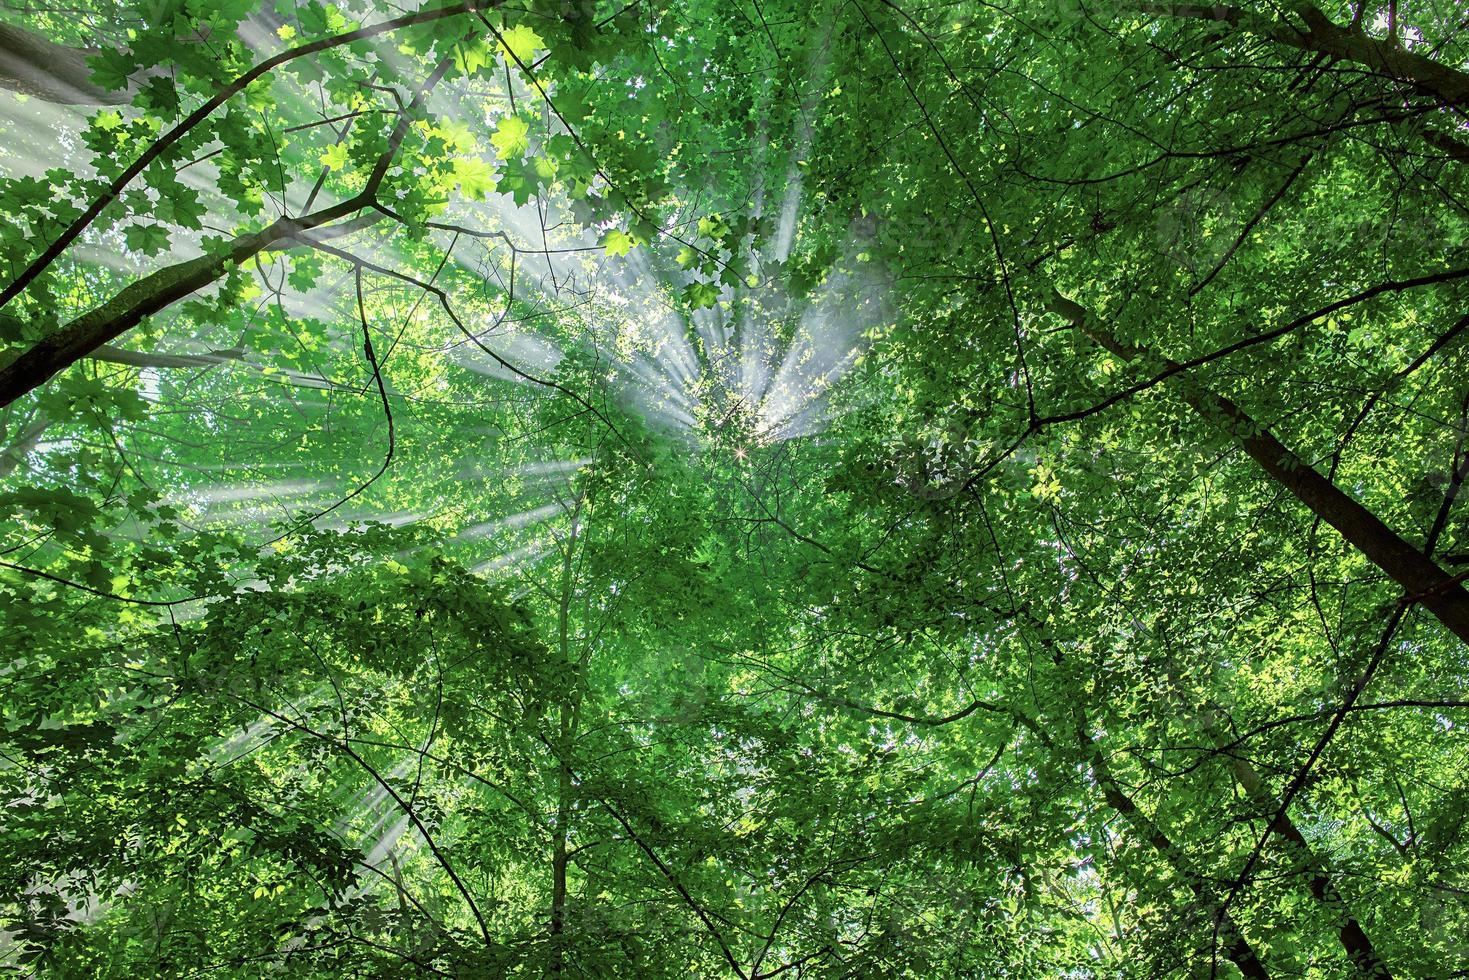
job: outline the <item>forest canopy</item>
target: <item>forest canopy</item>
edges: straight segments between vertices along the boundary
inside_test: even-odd
[[[74,0],[0,0],[0,966],[36,977],[1441,978],[1469,976],[1469,346],[1469,18],[1455,1],[1198,4],[1118,0]]]

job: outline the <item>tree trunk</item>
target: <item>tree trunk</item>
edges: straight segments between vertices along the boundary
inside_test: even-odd
[[[550,917],[551,958],[548,973],[559,976],[564,972],[565,951],[563,945],[565,930],[565,910],[567,894],[568,838],[568,826],[571,815],[572,778],[569,766],[563,758],[558,765],[558,788],[556,825],[553,838],[552,871],[552,893]],[[563,710],[561,729],[561,746],[564,753],[569,747],[569,741],[574,735],[574,710],[568,713]]]
[[[1409,49],[1370,37],[1358,27],[1343,27],[1334,23],[1319,9],[1306,4],[1294,5],[1305,25],[1306,29],[1244,9],[1220,4],[1137,3],[1134,8],[1140,12],[1176,18],[1196,19],[1218,23],[1303,51],[1357,64],[1408,84],[1433,97],[1446,106],[1469,108],[1469,75]]]
[[[1078,710],[1077,735],[1093,773],[1107,803],[1128,821],[1137,834],[1151,846],[1189,888],[1200,908],[1206,913],[1225,954],[1249,980],[1268,980],[1269,973],[1228,912],[1211,892],[1206,881],[1191,869],[1187,858],[1159,826],[1147,816],[1123,790],[1111,772],[1104,753],[1086,731],[1084,718]]]
[[[1292,452],[1235,403],[1191,381],[1175,362],[1161,357],[1159,363],[1178,372],[1169,378],[1188,405],[1211,422],[1227,430],[1261,468],[1407,591],[1403,601],[1423,604],[1455,635],[1469,644],[1469,594],[1460,583],[1343,491]],[[1056,292],[1052,308],[1110,352],[1129,362],[1148,353],[1122,344],[1099,327],[1085,308]]]
[[[1309,889],[1315,899],[1332,910],[1340,920],[1337,929],[1339,938],[1350,960],[1361,976],[1379,980],[1391,980],[1392,975],[1332,881],[1327,865],[1314,851],[1286,812],[1273,829],[1285,842],[1307,876]],[[1278,809],[1278,802],[1256,770],[1246,760],[1230,754],[1228,758],[1236,780],[1252,802],[1259,806],[1267,819],[1275,815]],[[1230,739],[1210,722],[1204,728],[1219,748],[1228,748]]]
[[[552,894],[550,916],[551,957],[548,968],[548,974],[559,976],[565,971],[565,912],[567,896],[568,840],[574,789],[571,755],[577,732],[580,700],[577,689],[567,690],[559,712],[559,732],[557,754],[557,816],[553,839],[552,870]],[[561,591],[557,614],[558,648],[563,664],[571,664],[570,610],[574,584],[574,561],[582,499],[579,495],[571,512],[570,525],[562,567]]]

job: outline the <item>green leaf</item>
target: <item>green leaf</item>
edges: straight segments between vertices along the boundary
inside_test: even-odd
[[[606,255],[613,257],[625,256],[636,244],[635,240],[626,232],[619,228],[612,228],[605,233],[601,241]]]
[[[254,11],[257,5],[257,0],[189,0],[187,7],[190,12],[200,19],[222,26],[232,27],[241,23]]]
[[[142,87],[138,97],[139,104],[159,117],[167,119],[176,116],[180,111],[179,90],[177,84],[171,80],[160,76],[149,79]]]
[[[500,160],[523,154],[528,148],[529,125],[518,116],[508,114],[501,117],[497,123],[495,133],[491,135],[490,142],[495,146]]]
[[[531,27],[522,24],[501,32],[502,45],[513,61],[516,60],[528,66],[534,59],[535,52],[545,48],[545,42]]]
[[[700,281],[696,281],[687,285],[682,292],[682,298],[692,309],[711,308],[718,304],[720,294],[720,290],[714,285]]]
[[[120,91],[127,88],[130,74],[141,67],[132,56],[124,51],[114,48],[107,48],[88,58],[88,64],[92,70],[91,80],[97,85],[109,91]]]
[[[170,242],[169,232],[164,226],[155,224],[142,225],[136,224],[127,227],[124,233],[127,246],[129,250],[151,256],[157,255],[168,249]]]
[[[203,230],[202,220],[206,212],[206,208],[198,192],[189,187],[176,187],[161,196],[154,209],[154,216],[160,220],[193,230]]]
[[[340,171],[346,168],[349,159],[347,143],[339,142],[329,147],[319,155],[319,160],[322,165],[332,170]]]
[[[315,284],[322,270],[322,261],[319,255],[313,252],[292,253],[291,262],[292,269],[287,278],[292,287],[302,292],[309,291]]]
[[[495,63],[493,50],[483,38],[473,38],[460,42],[455,48],[455,66],[466,75],[473,75],[487,68],[493,70]]]
[[[554,161],[538,156],[526,156],[510,161],[505,165],[502,178],[498,188],[502,192],[511,194],[517,205],[524,205],[554,178],[556,171]]]
[[[482,200],[496,188],[497,175],[494,166],[478,157],[455,157],[453,164],[453,177],[463,195],[472,200]]]

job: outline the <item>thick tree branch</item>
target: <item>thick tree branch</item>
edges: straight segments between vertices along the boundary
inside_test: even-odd
[[[0,367],[0,405],[5,405],[41,385],[60,371],[103,347],[140,323],[145,318],[223,277],[229,270],[282,239],[290,239],[361,209],[365,205],[358,197],[300,218],[281,218],[260,230],[236,237],[224,249],[164,268],[127,286],[106,303],[64,325]]]
[[[504,0],[462,0],[449,6],[423,10],[291,48],[259,63],[227,84],[173,128],[156,139],[110,183],[106,191],[90,202],[77,218],[13,281],[0,292],[0,307],[5,306],[52,264],[125,188],[164,153],[219,108],[254,82],[280,66],[296,59],[410,26],[461,15],[480,8],[499,6]]]
[[[1145,13],[1175,18],[1203,20],[1221,24],[1299,50],[1357,64],[1408,84],[1448,105],[1469,110],[1469,75],[1393,43],[1372,38],[1355,25],[1344,27],[1336,24],[1317,8],[1303,3],[1295,8],[1305,25],[1305,29],[1237,7],[1218,4],[1138,3],[1135,9]]]
[[[1337,920],[1338,937],[1352,964],[1362,976],[1382,980],[1390,980],[1392,975],[1358,920],[1352,913],[1332,878],[1326,862],[1317,855],[1288,813],[1281,810],[1274,830],[1285,842],[1307,876],[1308,888],[1315,899],[1332,912]],[[1248,761],[1238,755],[1225,753],[1238,784],[1267,817],[1276,813],[1278,804],[1265,781]],[[1209,721],[1206,731],[1223,753],[1230,740],[1225,733]]]
[[[1251,980],[1268,980],[1269,974],[1253,948],[1240,931],[1221,900],[1213,895],[1206,880],[1192,869],[1188,858],[1158,825],[1142,811],[1124,790],[1111,771],[1106,755],[1087,732],[1083,713],[1077,709],[1077,737],[1104,798],[1165,861],[1190,889],[1199,905],[1210,917],[1229,959]]]
[[[380,219],[378,213],[364,214],[331,228],[322,227],[372,207],[387,171],[412,122],[412,115],[428,92],[442,79],[452,61],[446,57],[437,65],[404,110],[360,193],[345,201],[298,218],[284,217],[257,231],[236,237],[221,250],[158,271],[126,287],[107,303],[60,328],[7,363],[0,364],[0,407],[46,382],[59,371],[126,332],[147,317],[224,276],[233,267],[281,242],[310,243],[354,232]]]
[[[87,58],[97,53],[96,49],[66,47],[13,24],[0,24],[0,87],[31,97],[54,103],[68,105],[116,105],[130,102],[132,89],[109,90],[92,82]]]
[[[1469,644],[1469,596],[1462,584],[1381,521],[1376,516],[1290,450],[1235,403],[1192,381],[1175,361],[1156,357],[1113,339],[1082,306],[1056,292],[1051,308],[1103,347],[1123,360],[1134,361],[1146,356],[1161,363],[1185,401],[1207,420],[1229,432],[1266,473],[1339,533],[1406,590],[1404,604],[1421,603],[1459,638]]]

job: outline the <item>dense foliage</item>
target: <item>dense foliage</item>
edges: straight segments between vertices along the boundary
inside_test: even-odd
[[[1115,0],[662,0],[76,0],[3,0],[0,25],[0,964],[18,976],[1135,977],[1469,977],[1469,508],[1460,492],[1469,472],[1469,21],[1452,1],[1231,6]]]

